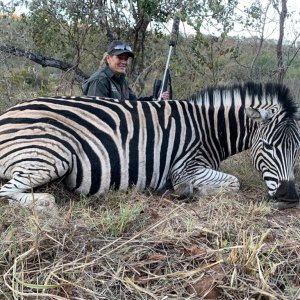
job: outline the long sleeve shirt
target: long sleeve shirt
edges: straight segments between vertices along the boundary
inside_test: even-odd
[[[153,97],[143,97],[137,98],[129,86],[127,81],[125,78],[125,73],[118,76],[112,72],[108,65],[104,69],[96,71],[94,74],[83,83],[82,88],[84,95],[105,97],[117,99],[122,100],[120,101],[128,100],[151,101]]]

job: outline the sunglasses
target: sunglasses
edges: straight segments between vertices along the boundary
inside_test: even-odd
[[[116,45],[113,49],[114,50],[127,50],[131,52],[132,52],[132,48],[129,46],[125,44],[118,44],[120,45]]]

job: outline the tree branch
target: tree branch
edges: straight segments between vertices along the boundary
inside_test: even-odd
[[[75,73],[75,78],[78,82],[82,82],[89,77],[89,76],[82,71],[78,68],[77,67],[65,62],[59,60],[44,56],[35,54],[31,52],[12,46],[6,45],[0,45],[0,51],[3,52],[8,53],[15,56],[24,57],[44,67],[50,67],[57,68],[64,71],[74,71]]]

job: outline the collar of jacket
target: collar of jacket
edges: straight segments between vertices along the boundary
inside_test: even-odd
[[[116,76],[116,74],[110,69],[108,65],[106,65],[106,68],[105,66],[104,71],[108,77],[109,78],[116,80],[116,81],[121,83],[124,82],[125,78],[125,74],[121,74],[120,76]]]

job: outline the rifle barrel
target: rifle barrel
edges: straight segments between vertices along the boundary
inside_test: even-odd
[[[172,54],[174,46],[175,47],[178,35],[179,30],[180,18],[179,16],[175,16],[173,23],[171,35],[169,43],[169,51],[167,60],[164,72],[164,74],[162,82],[162,87],[159,94],[158,100],[161,100],[162,95],[163,91],[163,87],[168,85],[166,83],[168,70],[170,61]]]

